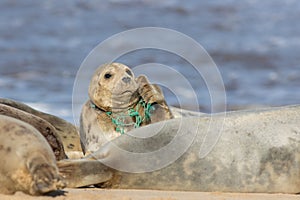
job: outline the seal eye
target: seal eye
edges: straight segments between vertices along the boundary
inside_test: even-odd
[[[105,79],[107,79],[111,78],[112,75],[110,73],[106,73],[104,76]]]
[[[131,76],[132,76],[132,72],[128,69],[127,68],[126,73]]]

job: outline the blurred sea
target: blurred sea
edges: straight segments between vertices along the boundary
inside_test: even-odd
[[[0,97],[10,98],[27,103],[34,107],[72,121],[72,91],[76,73],[84,59],[93,48],[107,38],[119,32],[138,27],[152,26],[170,28],[181,32],[193,38],[205,48],[212,57],[219,69],[225,85],[227,98],[227,109],[230,110],[261,106],[276,106],[300,103],[300,94],[298,90],[300,86],[300,27],[298,23],[300,19],[300,1],[294,0],[275,0],[269,1],[247,0],[216,0],[212,1],[196,0],[181,1],[177,0],[116,0],[102,1],[98,0],[90,1],[73,0],[61,1],[57,0],[47,1],[27,0],[23,1],[11,0],[1,0],[0,8]],[[145,51],[140,53],[135,53],[124,58],[125,63],[132,66],[150,62],[160,63],[177,68],[183,67],[188,64],[168,53]],[[198,94],[200,109],[204,112],[210,112],[210,100],[205,83],[195,85]],[[169,104],[176,106],[177,102],[172,95],[166,93]],[[187,107],[194,107],[187,99],[184,103]],[[186,71],[187,75],[194,73]]]

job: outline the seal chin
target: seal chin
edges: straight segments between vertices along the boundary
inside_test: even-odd
[[[113,106],[112,104],[111,110],[114,112],[122,112],[126,110],[127,112],[128,108],[130,108],[134,107],[135,104],[136,106],[137,100],[136,102],[126,101],[128,102],[119,101],[117,102],[115,102]]]
[[[128,96],[130,96],[136,91],[127,90],[125,91],[124,91],[120,93],[112,93],[112,96],[120,98]]]
[[[138,95],[137,90],[124,90],[124,91],[116,93],[112,93],[111,96],[113,100],[117,100],[118,101],[122,100],[123,102],[130,101],[131,101],[138,97]]]
[[[131,95],[135,92],[128,90],[127,90],[123,92],[122,91],[121,95]]]
[[[116,112],[127,110],[128,110],[128,108],[134,107],[137,103],[139,99],[137,92],[128,91],[124,91],[123,93],[116,95],[112,95],[112,101],[113,103],[111,109]]]

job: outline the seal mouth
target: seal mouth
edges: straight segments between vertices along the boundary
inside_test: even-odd
[[[123,92],[122,91],[121,95],[128,94],[133,94],[133,91],[127,90]]]
[[[132,95],[134,92],[130,90],[126,90],[120,93],[114,93],[111,95],[117,96],[130,95]]]

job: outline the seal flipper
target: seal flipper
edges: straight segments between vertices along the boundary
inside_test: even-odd
[[[41,165],[39,169],[38,168],[33,176],[33,181],[34,179],[32,186],[33,194],[43,194],[60,189],[62,189],[66,187],[66,184],[61,176],[55,172],[55,170],[52,166],[48,165]]]
[[[27,167],[32,177],[32,182],[30,186],[29,193],[33,195],[38,195],[43,194],[60,189],[62,189],[66,187],[66,183],[63,179],[62,176],[59,175],[57,167],[54,165],[49,164],[46,159],[39,156],[35,156],[27,163]]]
[[[97,160],[81,159],[77,159],[79,160],[61,160],[57,162],[57,165],[59,169],[60,174],[62,175],[67,182],[67,187],[71,188],[78,187],[83,187],[101,183],[105,182],[113,178],[113,170],[103,164]]]
[[[155,111],[151,113],[151,123],[155,123],[164,120],[166,120],[174,118],[174,117],[165,100],[165,98],[163,92],[160,87],[156,84],[151,84],[149,81],[146,76],[142,75],[135,80],[137,81],[139,85],[138,92],[145,102],[151,104],[153,107]]]

